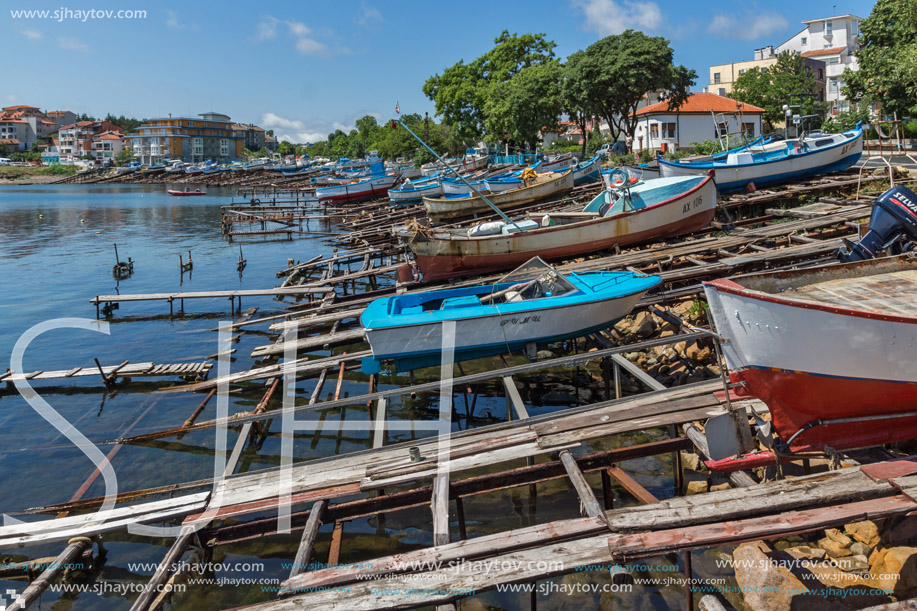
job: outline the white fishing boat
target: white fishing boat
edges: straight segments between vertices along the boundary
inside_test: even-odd
[[[571,190],[573,186],[572,170],[561,173],[550,173],[538,174],[524,186],[508,190],[488,196],[492,203],[504,210],[515,208]],[[492,209],[482,198],[474,194],[470,194],[463,197],[424,197],[423,200],[428,216],[435,221],[439,221],[469,216],[480,213],[489,213]]]
[[[603,191],[580,212],[540,213],[529,219],[517,221],[518,227],[504,221],[486,223],[468,230],[443,230],[421,227],[400,232],[412,251],[425,281],[439,280],[473,273],[478,274],[509,269],[536,255],[548,260],[558,260],[636,243],[683,234],[701,229],[713,219],[716,207],[716,189],[711,177],[679,177],[632,183],[626,182],[627,174],[619,170],[619,188]]]
[[[858,128],[839,134],[816,134],[798,139],[778,142],[758,147],[750,147],[728,153],[725,158],[699,162],[669,161],[657,156],[661,176],[666,177],[704,174],[713,169],[718,191],[722,193],[745,189],[752,183],[757,187],[780,183],[848,168],[856,163],[861,157],[863,145],[863,131]]]
[[[429,179],[417,181],[409,181],[399,188],[393,188],[388,190],[388,195],[393,205],[420,201],[424,195],[431,196],[442,195],[443,191],[442,182],[436,178],[429,178]]]
[[[365,179],[337,185],[315,189],[315,196],[318,201],[326,203],[338,203],[355,202],[385,196],[398,177],[394,175],[385,175],[377,177]]]

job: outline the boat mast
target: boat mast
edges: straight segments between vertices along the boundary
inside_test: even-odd
[[[494,204],[487,198],[475,187],[469,182],[457,171],[448,164],[431,148],[418,136],[399,118],[395,120],[405,128],[413,137],[439,160],[444,166],[447,171],[451,171],[479,197],[485,202],[502,218],[507,222],[513,225],[518,231],[525,231],[518,224],[506,215]]]

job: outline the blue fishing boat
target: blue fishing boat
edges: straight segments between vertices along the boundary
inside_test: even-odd
[[[863,145],[863,129],[857,128],[840,134],[829,134],[817,133],[797,139],[775,142],[755,147],[747,147],[710,160],[699,161],[669,161],[657,156],[661,177],[668,177],[705,174],[714,170],[717,190],[721,193],[746,189],[752,182],[757,187],[780,183],[845,169],[855,164],[861,157]]]
[[[628,271],[559,273],[536,256],[494,284],[406,294],[378,299],[369,304],[360,317],[374,356],[362,361],[362,369],[366,374],[379,372],[383,361],[394,361],[396,369],[400,371],[439,364],[441,356],[444,322],[455,322],[454,360],[460,361],[522,349],[529,344],[542,344],[581,336],[608,327],[629,313],[645,293],[661,282],[659,277]]]
[[[577,164],[573,172],[574,186],[594,182],[600,179],[601,164],[602,156],[595,156],[595,157]]]

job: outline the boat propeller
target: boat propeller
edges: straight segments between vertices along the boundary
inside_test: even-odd
[[[868,232],[855,244],[846,239],[843,240],[844,244],[836,254],[840,262],[850,262],[875,258],[878,252],[883,251],[890,255],[899,254],[913,250],[917,241],[917,195],[906,187],[896,186],[886,191],[874,201]]]

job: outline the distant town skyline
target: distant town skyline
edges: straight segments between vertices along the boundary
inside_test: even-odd
[[[556,54],[560,60],[603,37],[630,28],[670,39],[676,61],[697,71],[696,92],[707,86],[709,65],[751,59],[754,48],[780,44],[804,28],[802,21],[847,13],[868,18],[875,0],[800,3],[787,0],[744,3],[737,9],[721,3],[687,4],[665,0],[646,2],[622,0],[563,0],[556,2],[498,3],[468,2],[459,10],[433,3],[354,0],[331,3],[276,2],[270,3],[218,3],[211,0],[174,6],[100,0],[58,6],[13,0],[0,15],[0,52],[5,59],[0,105],[29,104],[45,110],[68,110],[103,117],[108,113],[141,119],[177,115],[192,117],[210,111],[225,113],[235,121],[274,130],[278,138],[299,142],[319,141],[336,129],[351,130],[356,119],[369,113],[382,121],[392,116],[397,100],[403,113],[434,113],[434,105],[420,91],[426,78],[461,60],[470,61],[486,52],[503,29],[518,33],[542,32],[557,43]],[[114,19],[118,10],[146,11],[144,17]],[[27,17],[18,11],[51,10],[49,18]],[[113,11],[86,17],[76,11]],[[52,15],[64,8],[70,15]]]

